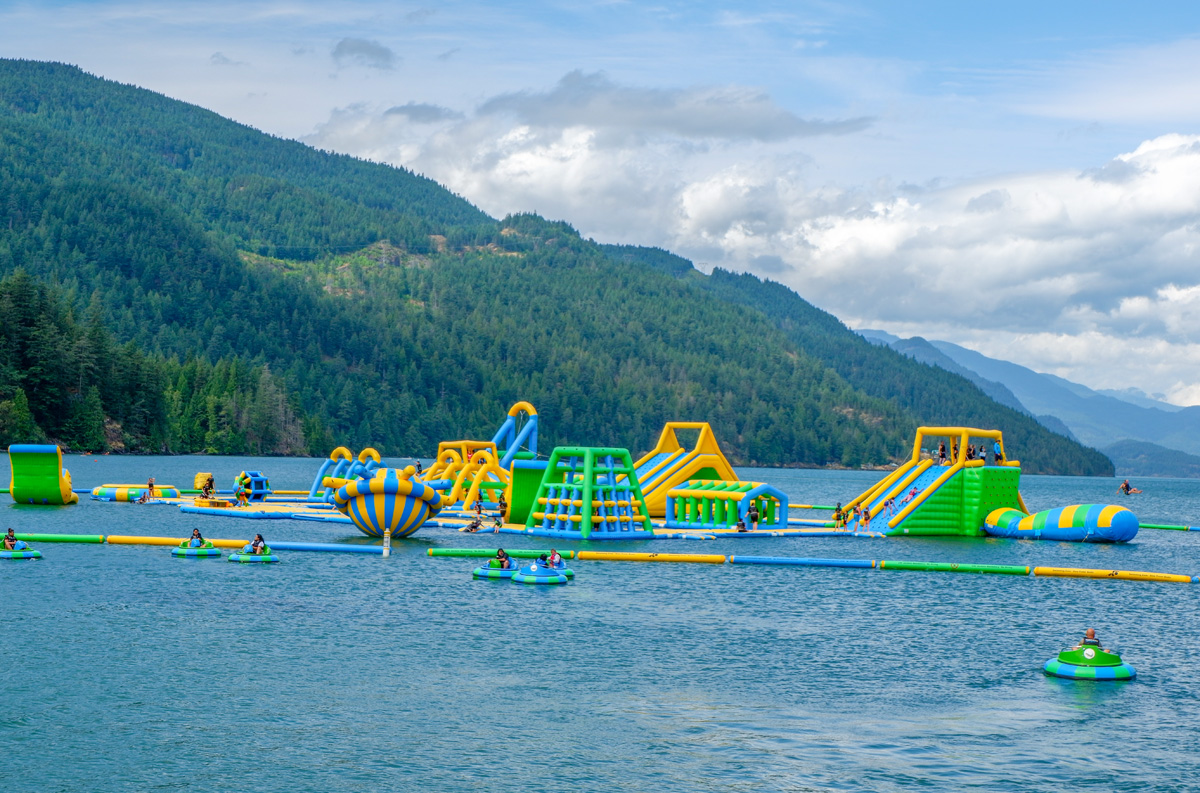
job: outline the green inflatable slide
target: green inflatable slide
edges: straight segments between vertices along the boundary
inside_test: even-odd
[[[75,504],[79,497],[73,492],[70,473],[62,468],[62,453],[57,445],[15,444],[8,448],[11,470],[10,493],[15,502],[24,504],[55,505]]]

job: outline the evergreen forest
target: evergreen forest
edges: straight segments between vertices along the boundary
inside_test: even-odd
[[[570,225],[523,213],[496,220],[432,181],[409,171],[316,150],[271,136],[162,95],[98,78],[63,64],[0,59],[0,443],[49,440],[80,451],[324,455],[335,445],[374,446],[389,455],[431,455],[440,440],[490,437],[510,403],[532,401],[542,418],[541,443],[619,446],[645,452],[666,420],[709,420],[731,459],[740,464],[874,466],[904,458],[916,426],[954,424],[1001,428],[1029,472],[1112,475],[1109,459],[988,398],[967,380],[869,343],[782,285],[719,270],[705,276],[686,260],[655,248],[601,245],[581,237]]]

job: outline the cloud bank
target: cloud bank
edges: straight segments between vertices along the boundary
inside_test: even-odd
[[[870,128],[871,119],[808,120],[786,111],[760,91],[734,86],[666,90],[622,86],[601,75],[570,72],[549,90],[504,93],[484,100],[468,112],[415,103],[380,111],[360,104],[337,111],[310,140],[319,145],[413,167],[465,195],[496,216],[524,209],[567,220],[602,241],[660,245],[689,257],[701,265],[751,271],[781,281],[848,322],[949,340],[1099,387],[1139,386],[1182,403],[1200,403],[1200,271],[1193,264],[1200,242],[1200,136],[1167,134],[1084,169],[1030,172],[921,188],[881,182],[850,188],[815,182],[813,162],[783,142],[815,136],[852,136]]]

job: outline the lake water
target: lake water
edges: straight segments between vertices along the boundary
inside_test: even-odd
[[[0,565],[0,600],[9,621],[0,643],[5,684],[0,690],[0,791],[240,790],[249,791],[488,790],[513,787],[528,791],[1200,790],[1200,675],[1196,585],[833,569],[577,562],[575,583],[550,589],[471,580],[472,560],[427,558],[429,546],[496,545],[496,538],[428,528],[394,546],[393,557],[289,552],[273,567],[175,559],[162,547],[40,545],[46,560]],[[967,539],[782,538],[653,543],[653,550],[1060,565],[1200,573],[1200,532],[1146,531],[1124,546]],[[30,532],[184,535],[199,526],[207,537],[332,540],[357,536],[352,527],[183,515],[171,508],[88,502],[61,508],[2,505],[2,525]],[[188,487],[196,470],[213,471],[224,487],[240,469],[262,469],[276,488],[308,488],[319,461],[290,459],[68,457],[77,487],[146,480]],[[1023,477],[1023,492],[1030,509],[1092,502],[1128,504],[1147,522],[1200,524],[1200,481],[1140,479],[1147,493],[1118,503],[1114,479]],[[1092,625],[1140,671],[1130,684],[1075,683],[1044,678],[1040,665]],[[775,484],[803,503],[848,501],[880,473],[745,469],[741,475]],[[647,549],[648,545],[605,543],[605,549]],[[508,536],[511,548],[545,545]]]

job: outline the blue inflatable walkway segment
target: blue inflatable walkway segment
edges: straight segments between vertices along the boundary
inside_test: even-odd
[[[915,487],[917,491],[915,498],[923,492],[945,473],[946,468],[935,465],[929,467],[901,492],[896,494],[896,510],[891,516],[881,509],[873,518],[868,527],[860,527],[860,531],[864,529],[876,532],[885,532],[889,531],[888,521],[907,504],[900,504],[903,500]],[[886,491],[870,503],[872,513],[882,504]]]

